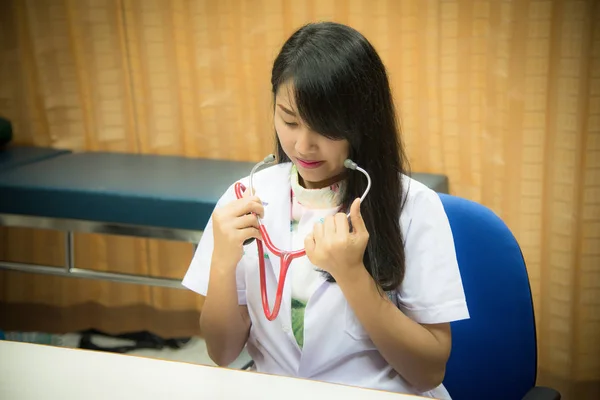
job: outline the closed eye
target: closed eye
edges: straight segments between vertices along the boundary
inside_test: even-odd
[[[297,127],[298,125],[298,123],[296,122],[290,122],[283,120],[283,121],[287,126],[292,127]]]

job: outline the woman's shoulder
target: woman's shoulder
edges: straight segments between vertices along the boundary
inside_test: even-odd
[[[415,214],[426,214],[429,212],[437,213],[444,208],[438,193],[421,182],[407,175],[402,174],[401,179],[403,191],[403,201],[402,216],[411,218]]]
[[[423,183],[407,175],[401,174],[401,180],[403,189],[403,193],[405,197],[405,201],[414,201],[423,198],[439,197],[437,193],[432,189]]]

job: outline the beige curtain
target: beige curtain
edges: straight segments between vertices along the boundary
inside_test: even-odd
[[[81,150],[182,155],[256,161],[272,150],[269,79],[270,66],[280,46],[293,30],[311,20],[334,20],[350,24],[365,34],[376,46],[389,69],[413,171],[447,173],[453,194],[483,203],[501,216],[519,239],[528,264],[537,315],[541,382],[558,386],[573,400],[600,393],[600,16],[600,6],[595,0],[450,0],[324,1],[265,0],[245,1],[169,0],[11,0],[0,3],[0,114],[13,120],[16,142]],[[83,323],[114,331],[144,327],[168,334],[194,332],[201,300],[188,292],[11,273],[0,273],[0,281],[6,321],[32,327],[40,324],[15,316],[27,306],[45,306],[62,316],[53,328],[66,329],[74,319],[65,310],[79,309]],[[84,267],[182,277],[192,254],[190,245],[149,240],[77,235],[77,262]],[[63,258],[61,238],[52,232],[1,229],[1,258],[60,264]],[[96,313],[83,312],[87,303]]]

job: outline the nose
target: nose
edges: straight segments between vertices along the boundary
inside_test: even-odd
[[[316,147],[316,142],[317,134],[309,129],[303,127],[298,134],[295,144],[295,150],[300,154],[309,154],[313,152]]]

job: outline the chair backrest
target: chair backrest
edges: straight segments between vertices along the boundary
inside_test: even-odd
[[[535,385],[537,364],[535,320],[529,281],[524,260],[518,243],[504,222],[489,209],[477,203],[454,196],[440,194],[453,233],[459,266],[471,319],[452,323],[453,345],[444,383],[454,400],[483,399],[489,400],[500,399],[505,400],[520,399]]]

